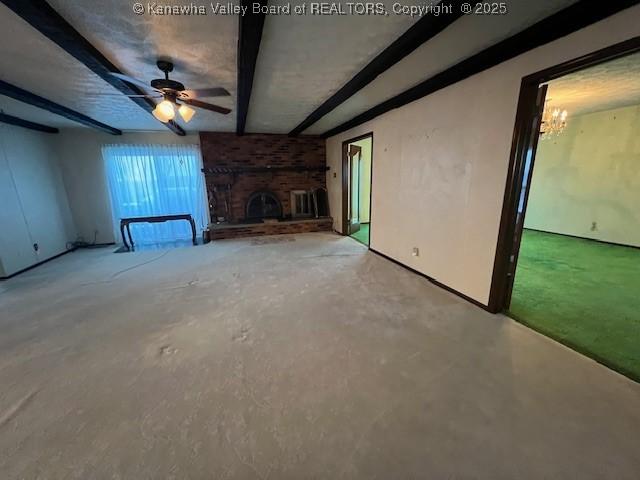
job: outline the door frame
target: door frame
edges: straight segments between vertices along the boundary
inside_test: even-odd
[[[350,179],[348,167],[349,161],[349,145],[353,143],[367,138],[371,138],[371,164],[370,185],[369,214],[369,248],[371,241],[371,230],[373,206],[372,203],[373,179],[373,155],[374,136],[372,131],[347,140],[342,142],[342,220],[341,224],[342,228],[342,235],[349,236],[350,234],[348,213],[349,209],[349,181]]]
[[[347,210],[348,214],[348,220],[347,224],[348,230],[347,234],[352,235],[360,230],[360,197],[360,180],[362,156],[362,147],[353,144],[349,144],[348,147],[348,183],[348,193],[352,196],[348,200]],[[353,181],[354,173],[354,165],[356,156],[358,159],[357,164],[358,168],[357,185],[357,192],[354,191],[354,185]],[[353,220],[354,215],[354,211],[353,207],[354,203],[354,192],[357,196],[357,203],[358,207],[357,218],[358,218],[357,227]]]
[[[640,51],[640,35],[627,40],[526,76],[522,79],[517,109],[501,215],[488,306],[490,312],[497,313],[506,310],[511,296],[512,282],[510,282],[509,272],[511,263],[517,263],[519,245],[514,245],[518,235],[517,224],[518,203],[522,193],[527,152],[531,147],[532,119],[536,114],[536,102],[540,85],[568,74]],[[526,183],[522,218],[526,213],[526,209],[530,187],[530,181]],[[535,150],[534,150],[529,172],[531,178],[535,162]]]

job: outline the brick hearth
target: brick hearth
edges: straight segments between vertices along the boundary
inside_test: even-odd
[[[264,235],[270,235],[287,234],[332,231],[332,218],[326,218],[284,221],[273,223],[243,224],[228,224],[212,225],[210,228],[212,240],[228,239]]]

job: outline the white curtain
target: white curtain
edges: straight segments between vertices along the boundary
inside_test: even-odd
[[[108,182],[111,200],[114,230],[116,238],[120,239],[120,218],[177,214],[192,214],[199,232],[208,222],[208,217],[201,155],[198,145],[105,145],[102,150]],[[187,221],[172,221],[163,223],[131,223],[131,232],[135,243],[139,245],[191,239],[191,229]]]

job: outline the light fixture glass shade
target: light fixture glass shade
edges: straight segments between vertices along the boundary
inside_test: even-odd
[[[153,116],[160,121],[164,123],[168,122],[170,119],[163,115],[162,112],[161,113],[157,107],[152,111]]]
[[[179,113],[183,120],[187,123],[191,120],[195,113],[195,110],[191,108],[186,105],[182,104],[179,108]]]
[[[167,118],[172,119],[175,117],[175,111],[173,103],[168,100],[164,100],[157,106],[160,110]]]
[[[156,118],[162,122],[165,123],[174,118],[175,116],[175,112],[173,104],[169,100],[164,100],[160,102],[152,112],[155,118]]]

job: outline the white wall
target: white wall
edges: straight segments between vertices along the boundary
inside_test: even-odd
[[[640,6],[636,6],[579,31],[510,60],[327,140],[327,161],[331,169],[326,177],[335,230],[341,231],[341,142],[372,131],[374,135],[373,147],[372,228],[371,247],[484,304],[488,300],[520,84],[523,76],[580,56],[640,34]],[[419,257],[411,256],[412,246],[421,248]]]
[[[64,180],[74,221],[79,235],[89,242],[93,242],[95,233],[97,230],[96,242],[101,243],[120,242],[114,235],[109,194],[101,149],[104,144],[199,144],[199,135],[179,136],[171,132],[132,132],[117,136],[86,129],[63,129],[57,140],[57,150],[60,158]]]
[[[632,106],[578,116],[570,117],[566,128],[559,136],[539,141],[524,227],[635,246],[640,246],[640,106]]]
[[[0,276],[6,276],[45,260],[65,251],[68,242],[73,241],[76,235],[54,147],[56,135],[37,132],[0,123]],[[35,242],[39,247],[37,253],[33,248]]]

